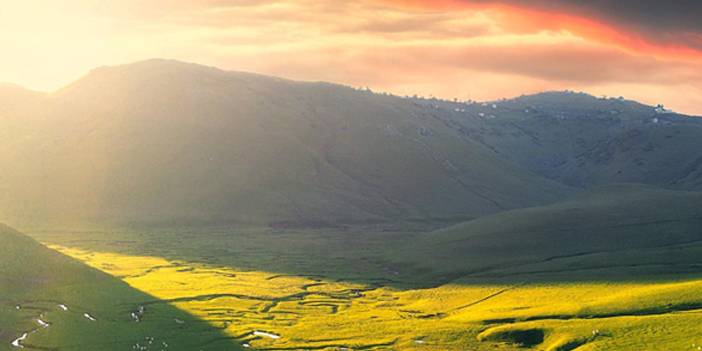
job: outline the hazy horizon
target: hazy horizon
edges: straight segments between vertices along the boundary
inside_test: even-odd
[[[38,91],[53,91],[73,81],[94,67],[122,64],[158,57],[170,58],[232,70],[243,71],[307,81],[322,81],[365,87],[398,95],[419,95],[484,101],[554,90],[584,91],[594,95],[622,96],[653,105],[660,103],[682,113],[702,115],[701,30],[694,20],[695,6],[665,6],[654,3],[625,1],[613,6],[601,1],[581,5],[567,0],[553,2],[535,1],[526,5],[517,1],[439,1],[356,0],[339,4],[322,0],[248,1],[154,1],[147,4],[137,1],[107,2],[76,0],[71,2],[51,3],[35,1],[7,4],[0,15],[0,41],[4,46],[4,54],[0,59],[0,80]]]
[[[0,81],[0,87],[4,86],[8,86],[44,94],[53,94],[88,76],[92,71],[102,68],[127,66],[144,62],[155,61],[170,61],[196,65],[206,67],[213,68],[227,72],[249,73],[301,82],[318,83],[327,83],[340,85],[358,89],[370,89],[377,93],[386,93],[400,97],[434,98],[446,101],[453,101],[458,98],[453,97],[437,96],[432,94],[426,95],[415,93],[399,94],[391,91],[375,90],[371,87],[365,86],[353,86],[342,82],[296,79],[283,76],[277,76],[259,72],[243,71],[234,69],[229,70],[218,67],[195,62],[189,62],[180,60],[173,58],[148,58],[142,60],[112,65],[103,65],[94,67],[88,70],[83,74],[72,80],[52,90],[45,90],[33,89],[14,82],[10,82]],[[560,92],[576,92],[598,97],[603,96],[609,98],[617,98],[622,97],[628,100],[654,106],[661,104],[669,108],[667,104],[659,102],[655,103],[646,101],[641,101],[622,95],[597,95],[589,91],[579,91],[565,87],[562,89],[551,89],[522,93],[514,95],[496,97],[491,99],[481,100],[467,99],[464,101],[485,102],[490,102],[502,100],[510,100],[525,96],[536,95],[543,93]],[[694,117],[702,116],[702,110],[698,113],[689,113],[685,111],[674,110],[676,113],[685,114]]]

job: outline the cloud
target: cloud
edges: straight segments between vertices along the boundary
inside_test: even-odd
[[[534,0],[529,2],[512,0],[351,0],[342,2],[326,0],[126,0],[115,2],[96,0],[70,0],[61,5],[43,6],[42,0],[27,0],[7,5],[0,14],[0,42],[5,49],[0,60],[0,79],[54,88],[73,80],[94,66],[125,63],[155,57],[175,58],[236,70],[250,71],[304,80],[323,80],[411,95],[415,93],[453,98],[491,99],[543,90],[576,89],[617,96],[636,91],[636,98],[652,103],[660,102],[702,113],[702,107],[695,108],[693,94],[702,91],[702,56],[692,45],[699,37],[698,24],[691,21],[692,15],[648,1],[616,1]],[[660,22],[647,24],[649,15],[657,11],[662,18]],[[643,10],[643,3],[649,4],[650,13]],[[664,96],[671,101],[657,101]]]
[[[342,48],[318,48],[280,55],[280,59],[271,59],[261,62],[257,70],[270,71],[297,78],[312,77],[322,80],[351,81],[355,84],[363,83],[384,87],[404,82],[414,84],[436,76],[438,72],[476,72],[509,75],[518,81],[519,77],[550,82],[552,86],[619,84],[655,84],[662,87],[691,82],[702,81],[702,64],[685,62],[663,62],[652,57],[632,55],[610,47],[574,43],[502,45],[441,42],[433,44],[404,44],[388,45],[379,50],[375,47],[359,44]],[[334,73],[324,73],[319,67],[335,67]]]
[[[585,1],[577,0],[441,0],[388,0],[384,2],[398,5],[440,9],[444,9],[459,6],[479,6],[501,4],[524,8],[532,8],[548,12],[565,12],[581,16],[590,16],[602,19],[617,25],[625,25],[645,30],[651,33],[663,31],[678,32],[702,32],[702,23],[699,19],[699,15],[702,11],[702,2],[695,0],[678,0],[672,1],[650,0],[591,0]]]
[[[693,54],[698,60],[702,55],[702,22],[699,17],[702,12],[702,1],[690,0],[663,1],[659,0],[529,0],[440,0],[436,1],[420,0],[378,0],[383,3],[411,8],[421,8],[431,10],[483,9],[497,8],[512,22],[520,26],[522,30],[564,29],[573,31],[585,36],[593,37],[602,41],[614,42],[635,49],[664,49],[680,53]]]
[[[699,20],[702,13],[702,2],[695,0],[678,0],[672,1],[650,0],[590,0],[586,1],[574,0],[538,0],[529,2],[527,6],[532,6],[549,11],[559,11],[595,17],[614,25],[628,27],[640,30],[646,34],[660,37],[669,40],[679,39],[668,34],[693,33],[702,33],[702,21]],[[522,5],[528,2],[511,0],[506,2],[516,5]]]

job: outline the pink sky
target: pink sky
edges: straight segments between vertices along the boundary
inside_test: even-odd
[[[216,66],[224,69],[250,71],[302,80],[322,80],[395,93],[481,100],[507,97],[546,90],[581,90],[597,95],[623,96],[652,104],[662,103],[681,112],[702,114],[702,44],[702,37],[696,29],[669,25],[676,22],[662,16],[660,26],[645,20],[646,13],[609,12],[598,8],[577,8],[568,1],[532,1],[528,7],[517,1],[480,1],[362,0],[338,1],[306,0],[261,1],[243,0],[125,0],[121,1],[81,0],[54,2],[28,0],[5,4],[0,12],[0,44],[4,48],[0,60],[0,80],[38,90],[51,91],[71,82],[96,66],[126,63],[155,57],[170,58]]]

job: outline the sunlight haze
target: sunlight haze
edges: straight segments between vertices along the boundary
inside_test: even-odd
[[[538,6],[521,6],[512,2],[481,1],[474,5],[459,1],[430,2],[426,1],[358,0],[342,2],[318,0],[248,1],[181,0],[123,1],[78,0],[62,1],[31,0],[27,1],[5,1],[0,12],[0,44],[4,47],[0,60],[0,80],[40,91],[53,91],[70,83],[97,66],[120,64],[152,58],[170,58],[240,71],[250,71],[302,80],[335,82],[403,95],[419,95],[462,99],[489,100],[548,90],[581,90],[592,94],[618,96],[626,91],[626,97],[652,104],[662,103],[681,112],[702,114],[702,66],[699,62],[699,41],[693,34],[678,37],[655,35],[634,25],[615,23],[595,13],[580,15],[566,7],[537,13]]]
[[[0,350],[109,351],[632,351],[653,350],[702,351],[702,0],[0,0]]]

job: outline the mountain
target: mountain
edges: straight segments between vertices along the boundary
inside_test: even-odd
[[[167,60],[150,60],[127,65],[99,68],[53,94],[31,93],[15,87],[0,89],[0,101],[12,101],[0,111],[0,124],[4,147],[0,151],[0,219],[22,224],[71,223],[179,225],[226,224],[270,225],[276,227],[311,227],[388,222],[453,223],[513,209],[550,204],[565,199],[576,190],[614,183],[639,183],[679,190],[702,190],[702,149],[696,146],[702,134],[702,120],[619,98],[598,98],[583,93],[552,92],[486,103],[464,103],[433,99],[403,98],[326,83],[300,82]]]
[[[582,93],[568,92],[549,92],[508,100],[485,103],[462,104],[446,102],[419,101],[425,105],[434,104],[441,107],[436,111],[441,119],[459,129],[467,139],[481,143],[506,159],[545,177],[570,186],[583,188],[611,183],[641,183],[686,190],[702,190],[702,149],[698,146],[702,131],[702,119],[681,115],[659,107],[648,106],[620,98],[599,98]]]
[[[572,190],[500,157],[479,143],[462,137],[460,132],[435,117],[428,109],[401,98],[324,83],[304,83],[165,60],[151,60],[123,66],[100,68],[61,90],[32,102],[32,109],[5,113],[0,121],[23,118],[29,128],[11,134],[0,154],[3,199],[0,208],[4,218],[19,223],[63,222],[189,224],[253,223],[280,226],[313,226],[405,220],[439,221],[471,218],[510,209],[554,202]]]

